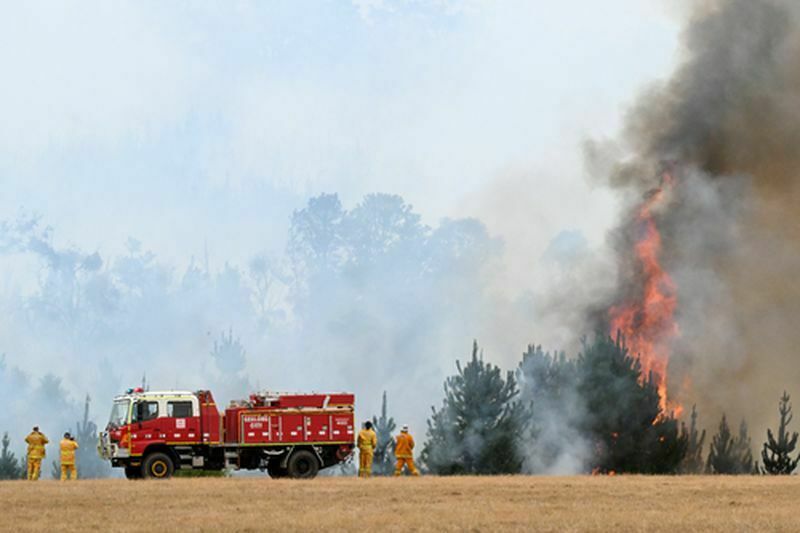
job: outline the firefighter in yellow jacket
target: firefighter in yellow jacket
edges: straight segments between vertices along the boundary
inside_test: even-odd
[[[46,436],[40,432],[38,426],[34,426],[32,432],[24,439],[28,446],[27,451],[27,479],[35,481],[39,479],[42,461],[46,455],[45,446],[49,442]]]
[[[60,443],[61,481],[77,479],[77,471],[75,457],[75,450],[79,448],[78,444],[71,435],[67,431]]]
[[[396,438],[395,454],[397,461],[394,475],[399,477],[402,473],[405,465],[411,474],[415,476],[420,475],[414,464],[413,453],[413,449],[415,444],[413,438],[408,431],[408,425],[403,425],[400,433]]]
[[[371,476],[374,452],[377,446],[377,437],[375,432],[372,428],[372,423],[368,421],[364,423],[363,428],[359,433],[357,441],[357,445],[359,450],[359,477],[363,477],[367,478]]]

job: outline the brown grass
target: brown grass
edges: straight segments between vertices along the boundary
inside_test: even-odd
[[[621,476],[552,478],[534,477],[433,477],[390,479],[319,478],[311,481],[274,480],[255,478],[208,478],[150,481],[103,480],[62,483],[55,481],[26,482],[18,481],[0,482],[0,530],[17,531],[190,531],[383,530],[406,531],[412,530],[491,531],[503,530],[570,531],[798,531],[800,522],[795,505],[800,491],[800,478],[742,477],[656,477]]]

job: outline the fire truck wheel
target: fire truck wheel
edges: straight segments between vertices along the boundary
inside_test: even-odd
[[[274,479],[285,478],[287,475],[287,470],[277,465],[268,465],[267,470],[270,477]]]
[[[297,479],[308,479],[313,478],[317,475],[319,468],[319,462],[316,456],[311,452],[307,450],[296,450],[290,457],[287,466],[287,472],[289,477]]]
[[[172,476],[174,465],[172,459],[166,454],[157,452],[151,454],[146,457],[143,463],[143,473],[145,478],[156,479],[166,479]]]
[[[125,474],[126,478],[131,480],[138,479],[142,479],[142,471],[141,467],[135,467],[129,466],[125,468]]]

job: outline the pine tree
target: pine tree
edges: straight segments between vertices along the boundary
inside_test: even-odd
[[[10,439],[7,432],[2,435],[3,437],[1,442],[2,448],[0,451],[0,480],[21,479],[24,475],[24,467],[16,457],[14,453],[10,451]]]
[[[758,472],[754,464],[752,449],[752,442],[748,431],[748,427],[744,419],[740,423],[739,435],[736,441],[736,452],[740,462],[741,474],[752,474]]]
[[[227,334],[222,331],[219,339],[214,341],[211,357],[220,373],[215,384],[215,397],[220,398],[237,398],[243,391],[251,388],[247,374],[244,370],[246,366],[246,350],[239,337],[234,337],[232,327]]]
[[[706,473],[728,474],[734,472],[733,447],[733,440],[725,414],[723,414],[719,425],[717,434],[712,437],[706,468]]]
[[[244,369],[246,361],[246,352],[239,338],[233,339],[232,328],[229,328],[228,336],[226,337],[224,330],[219,341],[215,340],[213,349],[211,354],[217,366],[223,373],[230,374],[236,374]]]
[[[630,355],[622,337],[619,333],[616,340],[599,333],[592,344],[584,343],[584,349],[578,358],[579,390],[588,407],[584,432],[592,442],[593,449],[592,470],[600,472],[661,473],[674,473],[685,455],[688,446],[687,437],[679,434],[677,420],[663,412],[660,407],[657,387],[651,376],[643,376],[640,361]]]
[[[373,471],[374,475],[392,475],[395,467],[394,442],[393,434],[396,428],[395,420],[387,416],[387,396],[385,390],[382,399],[381,415],[380,418],[373,416],[373,423],[377,436],[377,447],[374,454]]]
[[[499,368],[483,361],[479,354],[477,340],[473,346],[472,359],[463,368],[460,362],[456,362],[458,373],[448,378],[444,385],[445,398],[439,410],[432,408],[432,415],[428,422],[428,440],[425,444],[421,456],[422,461],[431,472],[438,474],[489,474],[516,473],[520,471],[522,459],[518,450],[519,441],[526,428],[528,416],[527,409],[516,399],[518,392],[514,374],[509,371],[504,380]]]
[[[528,399],[534,403],[549,402],[556,405],[572,392],[576,380],[575,363],[566,358],[566,354],[562,352],[552,355],[548,352],[544,352],[541,346],[529,345],[520,364],[518,375],[520,383],[520,394],[523,399]]]
[[[751,440],[748,434],[747,426],[744,420],[741,422],[738,437],[733,437],[725,415],[723,414],[717,434],[713,436],[709,451],[706,468],[706,472],[710,474],[719,474],[734,475],[749,474],[753,472],[753,460],[751,448]]]
[[[90,398],[87,393],[84,406],[83,420],[76,423],[77,430],[73,435],[79,446],[76,452],[76,461],[81,478],[101,478],[110,476],[110,466],[106,461],[100,458],[97,452],[98,434],[98,429],[96,424],[89,419]]]
[[[704,463],[702,455],[706,433],[705,428],[700,434],[697,429],[697,415],[696,405],[693,405],[692,409],[690,426],[688,431],[684,423],[682,426],[682,434],[687,440],[687,451],[680,467],[680,473],[685,474],[699,474],[703,473]]]
[[[795,432],[790,437],[787,428],[792,419],[790,397],[785,390],[779,404],[780,423],[778,433],[778,439],[776,440],[771,430],[766,431],[768,439],[763,446],[762,454],[763,465],[762,472],[774,475],[789,475],[795,470],[800,460],[800,455],[794,459],[790,458],[796,447],[799,433]]]

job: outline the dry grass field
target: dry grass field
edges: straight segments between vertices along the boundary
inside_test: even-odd
[[[617,477],[527,477],[453,478],[433,477],[390,479],[319,478],[311,481],[276,480],[252,478],[209,478],[144,481],[109,480],[62,483],[55,481],[26,482],[20,481],[0,482],[0,531],[288,531],[382,531],[425,531],[429,530],[474,531],[522,530],[532,531],[800,531],[800,518],[796,505],[800,489],[800,478],[742,477]]]

